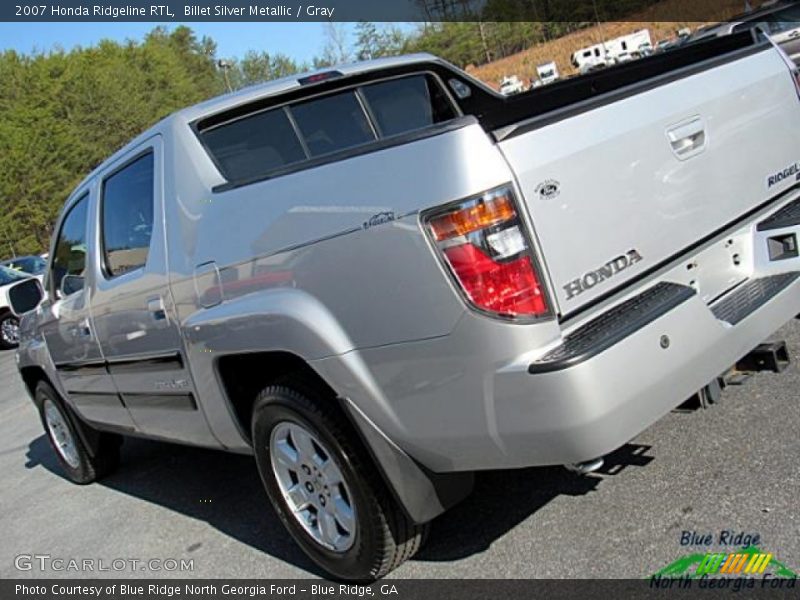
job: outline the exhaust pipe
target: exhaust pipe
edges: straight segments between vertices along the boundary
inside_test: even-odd
[[[569,471],[581,475],[585,475],[598,470],[603,466],[604,462],[603,458],[597,458],[588,461],[563,465]]]

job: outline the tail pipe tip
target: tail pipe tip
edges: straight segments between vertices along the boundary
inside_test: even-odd
[[[584,475],[596,471],[602,467],[604,463],[603,458],[596,458],[588,461],[577,463],[567,464],[563,466],[569,471],[580,475]]]

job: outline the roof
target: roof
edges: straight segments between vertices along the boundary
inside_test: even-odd
[[[419,53],[410,55],[377,59],[328,67],[294,75],[252,86],[216,97],[179,111],[173,115],[189,121],[193,121],[203,116],[223,111],[229,108],[258,99],[277,95],[286,91],[300,87],[299,80],[317,74],[335,70],[346,76],[411,64],[439,61],[438,57],[425,53]]]

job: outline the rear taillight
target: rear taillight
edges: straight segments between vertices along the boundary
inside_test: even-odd
[[[506,186],[465,201],[425,215],[423,222],[440,256],[468,301],[479,310],[508,318],[530,318],[550,315],[544,285],[518,214],[513,192]]]

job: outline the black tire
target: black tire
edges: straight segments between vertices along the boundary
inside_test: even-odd
[[[122,443],[122,436],[95,430],[77,417],[69,408],[49,383],[40,380],[35,391],[35,400],[46,435],[57,458],[68,479],[77,484],[88,484],[102,478],[116,470],[120,459],[120,447]],[[51,405],[60,414],[68,434],[74,446],[73,465],[68,461],[54,437],[53,429],[49,426],[46,412]],[[91,453],[87,444],[91,444]]]
[[[18,318],[8,311],[0,319],[0,349],[12,349],[18,347],[18,334],[19,322]],[[17,339],[9,339],[5,332],[6,328],[9,324],[12,325],[17,332]]]
[[[303,551],[324,570],[340,580],[366,582],[381,578],[415,554],[426,536],[427,525],[418,526],[411,522],[389,492],[349,421],[336,407],[336,399],[325,393],[296,383],[289,382],[285,385],[270,385],[259,394],[253,407],[252,438],[258,469],[270,500],[283,523]],[[336,552],[325,547],[314,539],[298,522],[284,497],[271,465],[270,442],[273,429],[279,424],[288,422],[298,424],[314,434],[330,451],[353,497],[356,527],[352,547],[342,552]]]

